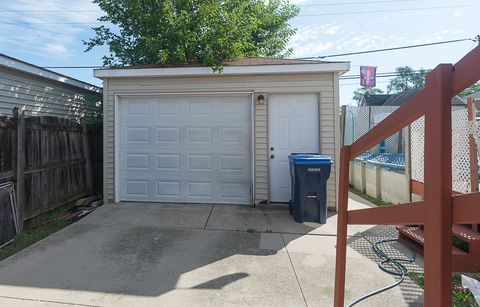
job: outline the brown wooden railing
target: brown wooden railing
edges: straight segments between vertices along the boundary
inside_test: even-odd
[[[480,79],[480,45],[455,64],[440,64],[427,76],[425,88],[410,100],[354,143],[341,149],[337,240],[334,305],[337,307],[344,306],[347,239],[347,225],[352,224],[385,225],[404,225],[413,224],[424,225],[425,236],[424,253],[425,290],[424,301],[425,306],[451,306],[452,273],[452,224],[480,224],[480,192],[452,196],[452,163],[451,98],[476,82]],[[425,114],[425,134],[424,201],[391,206],[348,211],[349,167],[349,161],[376,145]]]

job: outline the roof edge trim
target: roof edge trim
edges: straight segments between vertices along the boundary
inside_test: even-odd
[[[2,66],[15,70],[39,77],[49,79],[61,83],[83,89],[84,90],[100,93],[103,92],[101,88],[91,84],[57,73],[17,59],[7,56],[3,54],[0,54],[0,66]]]
[[[350,70],[350,63],[345,62],[341,63],[306,64],[272,65],[244,66],[224,66],[221,75],[255,75],[259,74],[310,73],[324,73],[337,72],[342,74]],[[120,69],[94,69],[94,76],[98,78],[140,77],[171,77],[194,76],[210,76],[219,75],[218,73],[214,73],[210,67],[177,67],[173,68],[156,68]]]

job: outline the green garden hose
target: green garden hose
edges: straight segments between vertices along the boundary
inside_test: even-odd
[[[371,292],[357,299],[346,306],[349,307],[353,306],[366,299],[383,292],[393,288],[401,284],[404,280],[408,270],[402,263],[413,263],[415,260],[415,255],[411,250],[412,258],[394,258],[389,256],[379,247],[381,244],[393,242],[398,242],[398,239],[385,239],[373,243],[369,241],[372,245],[372,248],[376,255],[382,259],[378,264],[379,268],[383,271],[389,274],[400,277],[400,279],[394,283],[379,289]],[[391,267],[392,268],[387,268],[387,265]]]

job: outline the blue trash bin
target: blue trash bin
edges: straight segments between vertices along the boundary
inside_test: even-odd
[[[328,156],[315,154],[296,154],[289,155],[291,178],[291,184],[292,192],[290,209],[295,221],[299,223],[308,222],[316,222],[322,224],[326,224],[327,210],[327,199],[326,184],[331,172],[332,159]]]

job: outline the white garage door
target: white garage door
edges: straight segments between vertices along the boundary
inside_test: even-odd
[[[251,141],[251,95],[232,95],[217,96],[187,95],[145,97],[125,97],[120,100],[119,107],[120,133],[119,192],[120,200],[134,201],[206,203],[251,203],[252,174]]]

